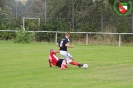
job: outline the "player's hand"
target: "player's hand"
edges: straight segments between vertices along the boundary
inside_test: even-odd
[[[52,65],[49,66],[52,67]]]
[[[71,60],[74,61],[74,59]]]
[[[70,46],[73,48],[74,48],[74,45]]]
[[[58,45],[60,44],[56,43],[57,46],[60,46]]]

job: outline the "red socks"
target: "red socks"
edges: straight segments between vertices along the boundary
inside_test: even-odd
[[[71,63],[70,61],[70,64],[78,66],[80,64],[77,62],[72,61]]]

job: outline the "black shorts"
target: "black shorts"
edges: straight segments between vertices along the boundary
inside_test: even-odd
[[[57,63],[56,62],[56,66],[61,67],[61,65],[64,59],[59,59]]]

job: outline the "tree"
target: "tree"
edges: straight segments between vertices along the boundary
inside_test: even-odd
[[[44,1],[40,0],[33,0],[35,1],[28,0],[28,2],[26,4],[27,7],[26,14],[28,17],[39,17],[43,15],[44,13]]]
[[[3,8],[5,5],[5,0],[0,0],[0,8]]]

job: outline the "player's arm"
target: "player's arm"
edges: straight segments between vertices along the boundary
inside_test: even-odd
[[[59,53],[59,50],[54,50],[55,53]]]
[[[55,44],[59,47],[60,41]]]
[[[52,67],[52,62],[51,64],[50,58],[48,58],[49,66]]]
[[[69,43],[65,44],[65,46],[70,48],[74,48],[74,45],[69,45]]]
[[[59,43],[57,43],[56,44],[59,48]]]
[[[49,66],[52,67],[52,65],[50,61],[50,59],[48,59],[49,63]]]

